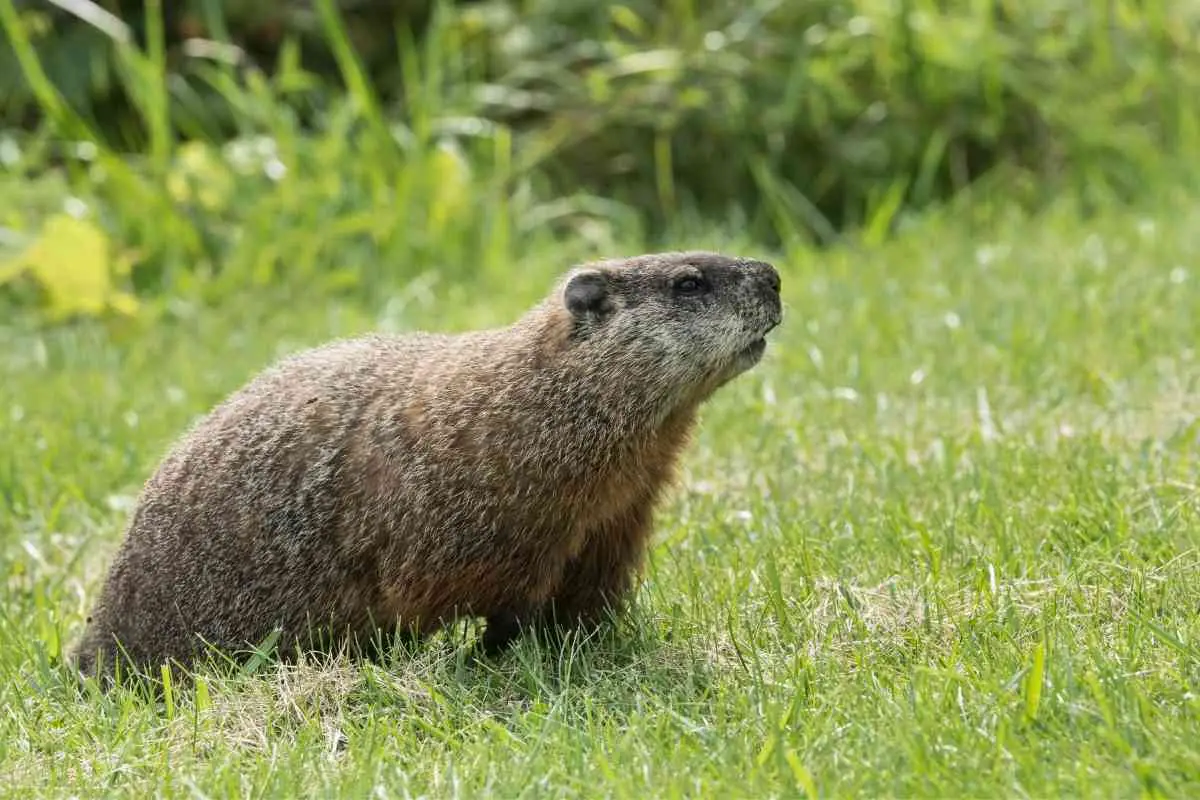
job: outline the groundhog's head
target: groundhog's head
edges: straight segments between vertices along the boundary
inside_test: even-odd
[[[683,392],[710,391],[757,364],[765,351],[765,335],[781,322],[780,276],[771,264],[751,259],[730,257],[708,252],[685,252],[643,255],[627,259],[596,262],[574,270],[563,282],[561,299],[572,320],[574,341],[608,359],[616,373],[662,377],[663,383]]]

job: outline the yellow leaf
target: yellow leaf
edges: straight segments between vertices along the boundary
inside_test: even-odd
[[[113,284],[114,270],[119,268],[110,258],[108,239],[102,230],[90,222],[63,213],[49,218],[37,239],[15,262],[16,269],[30,276],[44,289],[49,316],[60,319],[76,314],[98,315],[110,307],[122,313],[131,313],[136,307],[136,299],[121,292]]]
[[[139,306],[137,300],[133,295],[123,292],[117,292],[108,298],[108,304],[111,309],[121,314],[128,316],[132,316],[137,313]]]

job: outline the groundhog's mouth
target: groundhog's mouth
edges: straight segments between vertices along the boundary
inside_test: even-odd
[[[778,325],[778,320],[772,320],[760,334],[741,350],[738,354],[738,361],[744,366],[752,366],[758,362],[765,353],[766,345],[766,335]]]
[[[754,340],[739,352],[738,356],[740,361],[754,363],[761,359],[765,351],[766,345],[766,341],[765,337],[761,337]]]

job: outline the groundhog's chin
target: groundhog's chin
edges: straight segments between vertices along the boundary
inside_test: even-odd
[[[761,359],[765,352],[766,346],[766,339],[763,337],[753,341],[738,354],[739,361],[746,362],[752,366],[758,363]]]
[[[736,352],[721,371],[718,381],[718,385],[723,385],[754,367],[762,360],[766,347],[766,340],[764,336],[753,340],[740,350]]]
[[[743,372],[757,365],[762,359],[766,349],[766,341],[765,336],[753,340],[736,354],[734,361],[737,372]]]

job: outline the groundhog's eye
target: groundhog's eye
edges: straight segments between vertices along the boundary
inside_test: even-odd
[[[707,284],[703,277],[695,275],[686,275],[680,277],[675,280],[674,285],[676,292],[682,295],[693,295],[701,293],[707,289]]]

